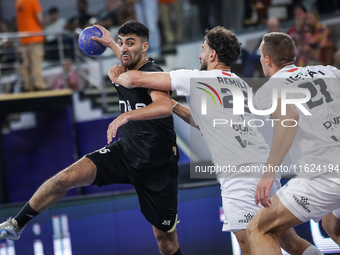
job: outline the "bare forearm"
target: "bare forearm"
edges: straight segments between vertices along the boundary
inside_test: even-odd
[[[112,40],[112,42],[109,47],[114,53],[116,57],[120,60],[120,57],[117,43],[116,42]]]
[[[274,118],[278,119],[274,129],[274,133],[273,138],[272,145],[269,157],[266,163],[272,166],[279,166],[290,149],[293,143],[298,127],[297,123],[299,119],[299,115],[295,108],[288,106],[286,110],[287,114],[285,115],[278,114],[274,114]],[[284,119],[289,119],[292,121],[285,121],[285,127],[281,124]],[[281,111],[281,109],[276,112],[276,113]]]
[[[150,92],[150,96],[153,102],[147,106],[142,108],[126,112],[117,117],[113,122],[111,122],[107,131],[107,140],[109,144],[112,140],[112,138],[116,136],[117,131],[119,127],[125,124],[130,121],[146,120],[150,120],[155,119],[164,118],[172,115],[172,110],[170,97],[167,92],[151,90]]]
[[[170,103],[171,105],[170,99],[169,102],[165,103],[160,101],[156,101],[149,105],[145,107],[132,111],[127,112],[125,113],[128,121],[149,120],[163,118],[170,116],[172,114],[171,107]]]
[[[274,131],[274,135],[272,143],[271,151],[267,161],[267,165],[275,166],[279,166],[288,152],[292,145],[297,131],[297,126],[295,127],[283,127],[280,122],[275,125]],[[288,124],[287,122],[284,124]]]
[[[190,125],[196,128],[197,128],[197,126],[192,118],[191,113],[189,108],[172,99],[173,110],[173,114],[174,113],[183,120]]]
[[[154,89],[158,90],[167,91],[171,90],[171,81],[169,73],[159,72],[149,72],[133,71],[130,71],[123,73],[118,77],[116,79],[115,83],[119,84],[127,88],[133,88],[138,87]]]

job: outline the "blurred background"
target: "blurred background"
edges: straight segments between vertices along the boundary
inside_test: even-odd
[[[116,39],[119,26],[129,20],[136,19],[155,29],[150,30],[150,48],[147,54],[166,71],[178,69],[200,69],[199,58],[205,29],[210,29],[217,25],[221,25],[235,32],[242,44],[242,55],[238,62],[232,66],[232,71],[243,78],[252,78],[255,92],[265,81],[260,65],[258,47],[265,32],[280,31],[290,34],[296,43],[297,55],[296,65],[329,64],[340,68],[340,0],[149,0],[84,0],[66,1],[41,0],[43,30],[37,33],[18,30],[15,0],[0,0],[0,221],[14,214],[28,200],[43,181],[85,155],[106,145],[106,129],[110,122],[120,114],[117,94],[107,75],[109,68],[120,62],[108,48],[100,57],[90,58],[79,50],[77,40],[82,29],[97,23],[107,28]],[[151,228],[139,211],[138,200],[131,185],[113,185],[106,187],[88,187],[71,190],[61,202],[34,220],[18,242],[0,241],[0,254],[158,254]],[[221,232],[223,216],[219,185],[215,177],[190,178],[190,163],[211,165],[211,156],[199,132],[174,116],[178,144],[180,151],[180,173],[179,214],[181,222],[178,227],[179,239],[183,254],[240,254],[238,246],[231,234]],[[309,222],[297,227],[297,232],[327,253],[335,254],[340,250],[327,236],[320,224]],[[30,74],[25,59],[27,52],[21,41],[42,35],[43,59],[41,63],[32,62],[30,66],[34,71]],[[270,145],[273,130],[269,127],[259,129]],[[28,87],[30,75],[36,80],[41,76],[41,83]],[[155,24],[147,24],[144,15],[154,17]],[[185,104],[185,99],[173,94],[173,98]],[[286,173],[283,183],[292,177],[292,173]],[[137,6],[142,2],[146,2],[145,9]],[[289,165],[291,160],[287,157],[284,164]]]

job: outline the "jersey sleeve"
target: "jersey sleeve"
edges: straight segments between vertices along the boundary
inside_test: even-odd
[[[171,71],[169,72],[171,80],[171,84],[172,90],[176,92],[178,96],[186,96],[186,97],[190,96],[190,78],[193,78],[198,77],[200,71],[196,70],[190,70],[180,69],[182,70]]]

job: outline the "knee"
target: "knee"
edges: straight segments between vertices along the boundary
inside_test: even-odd
[[[59,190],[66,190],[70,189],[72,185],[71,182],[71,181],[66,171],[65,170],[58,173],[54,176],[51,178],[52,186]]]
[[[328,219],[326,219],[326,216],[322,221],[322,226],[327,233],[329,234],[332,230],[333,229]]]
[[[242,253],[242,254],[246,255],[251,254],[250,244],[249,243],[247,235],[246,230],[242,229],[234,233],[240,246]]]
[[[257,221],[253,219],[253,220],[250,221],[247,226],[246,230],[246,234],[248,238],[249,239],[252,235],[258,231],[258,225]]]
[[[179,247],[178,244],[170,240],[167,240],[163,239],[161,240],[157,240],[159,249],[161,253],[161,254],[166,255],[172,255],[177,251]]]
[[[172,255],[177,251],[179,247],[177,241],[171,238],[167,238],[167,234],[166,236],[156,237],[157,241],[158,247],[162,255]]]

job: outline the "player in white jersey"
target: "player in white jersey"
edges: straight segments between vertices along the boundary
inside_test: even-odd
[[[247,125],[247,120],[255,118],[246,108],[243,115],[232,115],[232,94],[224,88],[237,87],[247,99],[246,89],[248,85],[236,75],[230,72],[230,66],[238,60],[241,51],[239,42],[234,34],[222,27],[216,27],[211,30],[207,30],[202,52],[199,57],[201,64],[201,71],[195,70],[180,70],[167,73],[151,73],[131,71],[127,72],[119,66],[113,67],[109,72],[109,76],[112,81],[128,88],[140,87],[155,88],[163,90],[175,90],[178,94],[186,97],[191,109],[173,100],[173,111],[187,122],[193,117],[195,123],[200,129],[213,157],[214,164],[222,166],[228,164],[235,166],[238,170],[245,166],[259,166],[265,162],[268,156],[268,146],[259,132],[254,128]],[[243,178],[239,175],[228,174],[220,177],[223,202],[226,219],[223,230],[234,232],[240,244],[243,254],[251,254],[250,248],[245,230],[248,223],[256,212],[261,208],[255,204],[253,196],[259,179],[253,178]],[[280,235],[280,243],[285,250],[292,254],[322,254],[319,250],[306,241],[297,236],[293,228]],[[220,105],[207,106],[207,114],[201,114],[201,97],[208,94],[203,90],[209,91]],[[112,139],[121,123],[117,123],[108,130],[108,139]],[[216,118],[221,119],[228,119],[228,125],[212,125],[212,121]],[[208,96],[207,101],[213,104],[213,99]],[[190,86],[190,78],[197,78],[192,80],[194,87]],[[230,126],[231,121],[234,125]],[[236,122],[245,124],[236,124]]]
[[[332,211],[340,206],[340,175],[339,171],[340,139],[339,111],[340,107],[340,71],[332,66],[317,66],[297,67],[293,64],[295,60],[295,43],[289,35],[282,33],[269,33],[264,36],[260,46],[261,62],[265,76],[271,78],[256,93],[255,100],[258,110],[268,110],[274,105],[272,93],[274,88],[278,89],[277,98],[277,109],[271,113],[272,118],[276,120],[271,151],[266,164],[274,167],[280,165],[284,157],[289,151],[292,161],[295,166],[294,170],[300,178],[293,178],[270,199],[269,191],[275,177],[275,171],[265,173],[258,184],[255,196],[256,203],[260,202],[264,207],[255,216],[247,228],[249,238],[253,254],[281,254],[277,237],[280,233],[289,228],[312,219],[317,222],[327,215],[325,228],[339,245],[339,214],[332,215]],[[295,89],[304,89],[304,91],[291,92]],[[281,104],[289,100],[289,105]]]

